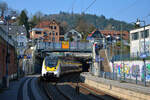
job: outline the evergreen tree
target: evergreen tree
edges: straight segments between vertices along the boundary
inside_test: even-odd
[[[30,36],[29,31],[29,24],[27,15],[25,11],[26,10],[23,10],[20,15],[19,18],[19,25],[24,25],[27,31],[27,38],[31,37]]]

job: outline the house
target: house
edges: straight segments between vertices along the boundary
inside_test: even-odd
[[[104,36],[100,31],[99,29],[95,29],[92,33],[88,35],[87,40],[91,41],[96,40],[104,40]]]
[[[2,82],[7,73],[6,72],[6,55],[8,59],[7,61],[9,62],[7,62],[8,66],[8,75],[10,79],[14,77],[12,76],[17,77],[17,59],[16,59],[17,57],[15,49],[15,44],[14,40],[10,38],[6,32],[7,31],[4,31],[0,26],[0,87],[2,86]]]
[[[20,25],[21,26],[15,25],[0,25],[1,28],[7,33],[9,37],[15,41],[15,46],[17,49],[17,51],[19,55],[23,55],[25,50],[26,49],[27,49],[28,40],[26,36],[27,34],[26,28],[24,26]]]
[[[82,37],[81,33],[78,32],[74,29],[73,29],[69,31],[64,35],[64,40],[67,41],[79,41],[83,38]]]
[[[133,56],[138,56],[142,53],[144,53],[144,35],[145,37],[145,50],[146,52],[150,52],[150,25],[146,25],[148,26],[145,26],[145,33],[144,31],[144,27],[137,28],[132,30],[130,30],[130,55]]]
[[[39,23],[39,24],[35,26],[35,29],[34,27],[30,33],[30,38],[33,39],[37,39],[41,38],[44,40],[42,41],[51,42],[58,42],[62,40],[63,40],[64,36],[61,32],[60,34],[60,28],[59,23],[58,23],[54,20],[50,21],[43,21]]]
[[[16,37],[17,41],[17,48],[20,55],[23,55],[25,50],[28,48],[28,40],[26,36],[26,33],[18,33]]]
[[[100,30],[100,31],[105,37],[108,36],[117,37],[115,38],[120,38],[121,36],[121,34],[124,40],[128,40],[129,38],[129,32],[127,31],[122,31],[108,30]]]

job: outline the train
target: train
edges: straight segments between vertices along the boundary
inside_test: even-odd
[[[82,67],[81,69],[82,64],[79,62],[75,62],[77,63],[72,62],[71,64],[70,60],[68,64],[65,60],[65,64],[63,60],[65,59],[60,59],[59,57],[55,56],[47,56],[43,61],[42,67],[42,71],[41,74],[42,78],[47,79],[56,78],[60,78],[61,75],[68,73],[74,72],[78,72],[82,71]]]

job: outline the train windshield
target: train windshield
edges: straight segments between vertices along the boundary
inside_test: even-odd
[[[45,61],[46,66],[51,67],[56,67],[58,60],[58,58],[46,58]]]

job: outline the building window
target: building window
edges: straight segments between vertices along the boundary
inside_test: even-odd
[[[53,26],[50,26],[50,29],[53,29]]]
[[[56,29],[56,26],[54,26],[54,29]]]
[[[145,30],[145,33],[144,33],[144,31],[141,31],[141,38],[144,38],[144,37],[146,38],[149,37],[149,30]],[[144,35],[145,34],[145,35]]]
[[[41,31],[37,31],[34,33],[38,34],[41,34]]]
[[[58,35],[57,31],[56,34],[57,35]]]
[[[139,39],[139,35],[137,31],[136,33],[133,33],[132,36],[132,40],[138,40]]]
[[[24,42],[20,42],[20,46],[24,46]]]
[[[54,37],[55,33],[53,30],[53,35]]]
[[[51,35],[51,32],[48,34]]]
[[[53,35],[52,41],[55,41],[55,37]]]
[[[47,34],[48,33],[44,32],[44,36],[47,36]]]
[[[126,34],[123,34],[123,36],[126,36]]]
[[[64,41],[64,37],[60,37],[60,41]]]

